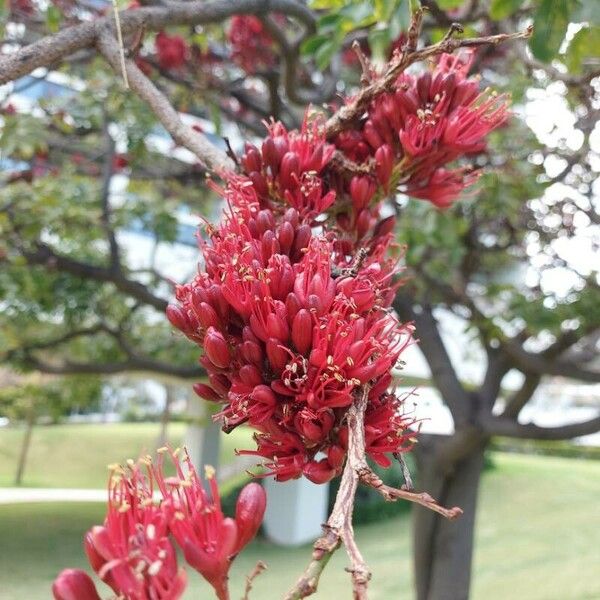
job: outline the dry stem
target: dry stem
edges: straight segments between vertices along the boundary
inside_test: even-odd
[[[246,577],[246,583],[244,595],[241,600],[249,600],[249,595],[252,588],[253,581],[264,571],[267,569],[267,565],[262,561],[258,561],[253,569]]]
[[[384,74],[358,92],[351,102],[341,108],[326,121],[324,128],[327,139],[332,139],[339,133],[350,126],[362,116],[371,101],[384,92],[393,90],[398,76],[411,65],[443,53],[451,53],[460,48],[499,44],[506,41],[527,38],[532,34],[532,28],[528,27],[525,31],[508,34],[500,34],[475,38],[455,38],[454,34],[463,30],[459,25],[453,24],[442,40],[435,44],[417,50],[416,45],[420,31],[423,14],[423,8],[414,12],[408,36],[408,40],[402,52],[395,55]]]
[[[323,527],[324,533],[315,543],[311,562],[293,588],[285,595],[285,600],[298,600],[313,594],[317,589],[320,576],[332,555],[343,542],[352,564],[348,570],[352,574],[353,594],[354,600],[366,600],[368,584],[371,574],[355,541],[352,520],[355,496],[359,481],[373,487],[388,501],[394,501],[401,498],[419,504],[436,512],[449,519],[455,519],[463,513],[459,507],[448,509],[441,506],[428,494],[393,488],[384,484],[368,465],[365,458],[364,415],[368,400],[369,387],[365,387],[360,397],[353,403],[348,412],[349,441],[348,456],[333,509],[327,522]]]
[[[124,67],[131,89],[139,96],[146,101],[161,123],[177,143],[191,151],[201,162],[206,167],[218,173],[235,170],[235,166],[232,160],[223,152],[216,147],[203,135],[186,126],[167,98],[137,66],[131,59],[125,59],[122,64],[117,42],[111,33],[105,32],[98,38],[98,48],[107,61],[118,74]]]

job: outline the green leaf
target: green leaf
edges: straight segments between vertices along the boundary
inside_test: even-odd
[[[490,17],[494,20],[500,20],[504,19],[512,14],[522,5],[524,0],[492,0],[490,8]]]
[[[335,38],[329,38],[319,46],[314,55],[315,62],[319,69],[322,70],[328,66],[333,56],[340,47],[339,41]]]
[[[349,19],[355,24],[359,24],[373,16],[374,10],[372,3],[367,0],[363,2],[347,4],[344,8],[339,11],[339,15],[340,15]]]
[[[444,10],[457,8],[461,6],[464,2],[466,0],[438,0],[437,4],[440,8]]]
[[[407,31],[410,25],[411,17],[410,2],[407,0],[400,0],[391,18],[389,27],[390,31],[389,36],[391,41],[397,39],[403,31]]]
[[[50,32],[54,33],[59,30],[60,26],[62,15],[61,11],[54,5],[50,5],[47,9],[46,14],[46,24]]]
[[[317,23],[317,29],[321,35],[329,31],[335,31],[341,29],[342,23],[344,19],[344,16],[338,12],[334,13],[328,14],[320,18]]]
[[[314,55],[320,47],[331,39],[331,35],[319,34],[308,39],[302,44],[301,49],[301,53],[307,56]]]
[[[374,29],[369,30],[368,37],[368,41],[373,57],[377,59],[383,59],[386,55],[386,51],[390,43],[390,30],[386,28],[384,29]]]
[[[595,57],[600,57],[600,27],[584,27],[575,35],[569,45],[565,58],[565,62],[570,72],[576,74],[581,73],[583,64],[586,58]]]
[[[387,22],[391,17],[397,4],[397,0],[375,0],[375,7],[374,16],[377,22]]]
[[[530,48],[534,56],[538,59],[544,62],[550,62],[557,54],[565,37],[569,21],[569,12],[570,5],[569,0],[542,0],[534,16],[534,31],[529,43]]]

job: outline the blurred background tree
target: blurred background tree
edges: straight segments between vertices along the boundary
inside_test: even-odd
[[[62,416],[97,409],[100,402],[102,387],[99,378],[75,376],[58,378],[35,373],[19,376],[3,373],[3,380],[0,389],[0,416],[16,423],[24,423],[25,427],[15,473],[14,483],[18,486],[22,484],[34,427],[41,420],[56,423]]]
[[[417,509],[414,522],[415,573],[419,600],[468,597],[477,492],[486,447],[494,436],[560,440],[599,431],[600,418],[548,428],[518,421],[541,382],[552,376],[592,383],[600,381],[597,354],[600,329],[598,172],[600,168],[600,5],[576,0],[421,0],[427,11],[424,34],[427,41],[438,41],[456,20],[468,35],[513,32],[533,22],[535,29],[529,43],[486,48],[478,52],[474,67],[486,84],[513,94],[516,116],[471,163],[487,170],[476,191],[444,213],[400,194],[389,202],[398,215],[398,239],[407,244],[406,264],[410,278],[394,304],[402,320],[413,320],[433,382],[453,416],[453,436],[421,435],[416,451],[420,486],[445,504],[463,506],[465,517],[452,525]],[[3,89],[2,109],[0,219],[1,359],[16,371],[103,376],[137,372],[160,378],[194,380],[201,376],[192,346],[174,335],[163,315],[174,281],[184,281],[197,260],[190,231],[195,218],[210,218],[219,208],[203,183],[205,171],[191,153],[172,143],[146,104],[129,91],[92,48],[82,47],[63,61],[46,65]],[[385,60],[402,42],[415,0],[280,2],[275,15],[234,0],[213,18],[200,11],[186,26],[175,13],[165,33],[125,28],[128,53],[192,126],[235,156],[244,142],[263,135],[262,121],[272,116],[296,127],[309,103],[337,105],[336,93],[350,94],[360,83],[360,64],[350,45],[356,40],[375,63]],[[110,4],[63,0],[42,5],[32,0],[16,0],[4,5],[3,46],[12,50],[76,22],[100,17]],[[464,376],[464,356],[449,356],[441,320],[451,314],[482,367],[475,377]],[[237,11],[255,15],[230,19]]]

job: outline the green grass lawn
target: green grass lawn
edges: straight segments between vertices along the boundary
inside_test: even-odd
[[[478,518],[473,596],[475,600],[597,600],[600,596],[600,506],[600,462],[533,456],[494,454],[495,468],[484,475]],[[92,524],[101,520],[103,507],[96,505],[33,505],[0,506],[0,597],[4,600],[41,600],[49,598],[49,587],[55,574],[65,566],[86,566],[81,550],[81,534]],[[373,572],[370,597],[374,600],[400,600],[412,598],[411,587],[409,517],[401,516],[384,522],[357,528],[358,541]],[[310,552],[309,547],[285,550],[258,540],[239,556],[232,571],[232,598],[240,598],[243,574],[249,571],[258,559],[266,560],[270,568],[257,580],[251,599],[266,600],[280,598],[307,562]],[[350,598],[348,575],[343,569],[347,562],[341,549],[326,570],[316,599]],[[211,598],[209,591],[194,573],[190,573],[191,584],[185,598]]]
[[[159,433],[159,423],[120,423],[116,424],[86,424],[39,426],[34,431],[23,484],[29,487],[50,487],[103,488],[106,484],[107,472],[106,465],[154,451]],[[24,430],[17,428],[1,428],[0,433],[0,486],[13,486],[17,459]],[[221,452],[222,465],[230,462],[234,456],[234,448],[247,447],[250,431],[241,427],[229,435],[222,435]],[[182,443],[186,425],[182,423],[171,423],[168,430],[169,442],[176,447]]]

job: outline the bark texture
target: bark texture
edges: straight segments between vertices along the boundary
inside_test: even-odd
[[[416,506],[413,524],[414,548],[414,562],[417,600],[465,600],[469,598],[474,530],[480,478],[484,462],[485,442],[481,442],[467,450],[466,454],[450,465],[445,464],[443,453],[446,446],[442,443],[424,444],[417,453],[420,487],[426,489],[444,504],[461,507],[464,513],[461,519],[449,521],[432,512]]]

